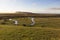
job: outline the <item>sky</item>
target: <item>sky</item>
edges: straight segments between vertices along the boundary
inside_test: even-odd
[[[60,0],[0,0],[0,12],[4,13],[7,12],[13,12],[20,11],[27,12],[40,13],[60,13]]]

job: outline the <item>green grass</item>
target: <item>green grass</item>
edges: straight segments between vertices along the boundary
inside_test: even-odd
[[[17,26],[12,26],[4,25],[0,25],[0,40],[59,40],[60,38],[60,29],[47,28],[34,27],[29,27]],[[8,26],[8,27],[7,28],[7,26]]]
[[[8,21],[7,24],[4,25],[0,24],[0,40],[60,40],[60,18],[37,18],[35,19],[36,23],[34,26],[30,27],[29,25],[31,22],[31,20],[28,20],[31,18],[26,19],[28,18],[18,18],[17,20],[19,21],[19,25],[17,26],[18,25],[13,25],[11,21]],[[28,24],[28,25],[24,27],[25,26],[22,26],[23,23]],[[3,21],[1,20],[0,19],[1,22],[0,23]]]

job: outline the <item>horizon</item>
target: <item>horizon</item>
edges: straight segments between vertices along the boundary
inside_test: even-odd
[[[0,0],[0,13],[15,13],[17,11],[27,12],[38,13],[59,13],[60,15],[60,0]]]
[[[31,13],[40,14],[60,14],[60,13],[53,13],[51,12],[52,13],[45,12],[47,13],[43,12],[39,12],[41,13],[35,12],[28,12],[28,10],[27,13]],[[0,14],[9,14],[14,13],[12,14],[20,12],[25,12],[27,11],[16,11],[14,12],[0,12]]]

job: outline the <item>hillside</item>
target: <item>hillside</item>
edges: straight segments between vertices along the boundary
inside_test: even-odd
[[[37,13],[25,12],[17,12],[15,13],[0,13],[0,17],[60,17],[60,14],[53,14],[47,13],[49,14],[45,13]]]
[[[11,22],[13,21],[7,21],[6,24],[1,24],[2,21],[3,23],[3,20],[0,20],[0,36],[0,40],[60,40],[60,18],[35,18],[35,20],[36,24],[34,26],[30,26],[31,20],[30,18],[14,18],[14,19],[19,21],[19,25],[15,25]],[[23,26],[23,25],[25,22],[26,26]]]
[[[60,40],[60,28],[59,30],[57,29],[53,29],[55,28],[51,29],[53,28],[46,28],[34,27],[29,27],[17,26],[12,26],[4,25],[0,25],[0,40]]]

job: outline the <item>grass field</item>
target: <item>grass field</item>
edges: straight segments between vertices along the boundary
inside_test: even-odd
[[[60,18],[37,18],[35,19],[36,23],[34,26],[29,26],[29,25],[31,22],[30,18],[17,18],[18,22],[19,20],[19,25],[14,25],[14,23],[13,25],[11,21],[7,21],[5,25],[2,25],[1,22],[4,20],[0,20],[0,36],[0,40],[60,40]],[[22,25],[24,23],[28,26],[22,26]]]

